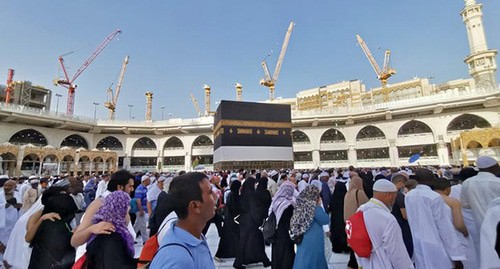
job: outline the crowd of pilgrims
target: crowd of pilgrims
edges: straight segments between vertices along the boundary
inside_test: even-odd
[[[459,168],[446,167],[357,169],[351,166],[347,169],[313,170],[265,170],[205,172],[217,197],[216,215],[207,223],[203,233],[207,232],[211,224],[215,224],[220,240],[213,260],[221,263],[234,258],[233,268],[245,268],[248,264],[262,263],[264,267],[279,268],[328,268],[328,261],[333,252],[351,254],[347,268],[500,268],[498,231],[500,216],[500,184],[498,163],[487,157],[475,167]],[[156,234],[160,244],[168,226],[177,219],[169,202],[168,187],[174,176],[181,174],[137,173],[133,175],[123,169],[111,175],[44,177],[33,176],[16,178],[0,176],[0,257],[5,268],[71,268],[85,256],[84,268],[138,268],[134,245],[140,244]],[[373,247],[371,258],[360,258],[349,248],[344,222],[359,210],[375,206],[381,202],[374,198],[374,186],[378,180],[387,180],[396,186],[397,193],[385,208],[389,213],[383,211],[375,222],[366,217],[366,225]],[[272,240],[264,240],[261,227],[272,212],[276,218],[276,230]],[[271,245],[271,257],[266,256],[265,245]]]

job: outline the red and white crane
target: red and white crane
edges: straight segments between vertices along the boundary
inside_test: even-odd
[[[11,94],[13,90],[13,82],[14,70],[12,69],[8,69],[8,75],[7,79],[5,93],[6,91],[5,102],[6,104],[10,104]]]
[[[66,113],[68,116],[72,116],[74,111],[74,106],[75,90],[77,86],[74,83],[75,81],[83,72],[95,59],[113,39],[116,36],[122,31],[119,28],[112,33],[104,39],[104,41],[95,49],[93,53],[80,67],[76,72],[70,80],[64,62],[63,56],[67,55],[67,54],[59,56],[59,62],[62,68],[64,75],[64,79],[56,79],[54,82],[55,85],[60,85],[68,89],[67,109]]]

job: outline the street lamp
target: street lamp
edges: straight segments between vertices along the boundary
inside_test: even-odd
[[[169,119],[174,115],[172,113],[168,113]]]
[[[128,105],[129,109],[129,120],[133,119],[132,118],[132,108],[135,107],[131,104]]]
[[[166,107],[165,106],[161,106],[161,112],[162,110],[161,115],[162,122],[164,119],[164,110]]]
[[[95,105],[94,112],[94,121],[96,121],[96,114],[97,106],[100,104],[97,102],[93,102],[94,107]]]
[[[62,94],[57,93],[55,94],[57,98],[56,107],[56,116],[58,112],[59,100],[61,96],[62,98]]]

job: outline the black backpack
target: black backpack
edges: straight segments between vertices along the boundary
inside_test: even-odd
[[[271,213],[267,219],[266,219],[261,227],[261,228],[265,241],[272,244],[275,240],[277,226],[276,219],[274,212],[271,212]]]

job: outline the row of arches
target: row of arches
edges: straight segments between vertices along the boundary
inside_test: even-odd
[[[464,114],[451,121],[447,128],[447,132],[462,130],[467,130],[475,128],[486,128],[491,127],[491,124],[483,118],[472,114]],[[433,134],[432,129],[426,124],[417,120],[411,120],[400,127],[398,131],[398,136],[412,135],[417,134]],[[356,141],[375,139],[385,139],[386,137],[385,133],[379,128],[372,125],[368,125],[361,129],[356,136]],[[320,143],[339,142],[346,142],[346,138],[341,131],[335,128],[332,128],[325,131],[320,138]],[[309,137],[304,132],[297,130],[292,133],[292,138],[294,143],[309,143],[310,141]]]
[[[23,145],[30,144],[36,146],[43,147],[48,145],[46,137],[38,131],[33,129],[24,129],[11,136],[9,143],[16,145]],[[67,137],[61,142],[60,147],[67,147],[76,149],[80,148],[89,149],[88,144],[84,137],[76,134]],[[113,136],[109,136],[102,139],[97,143],[96,148],[100,150],[123,150],[123,145],[120,140]],[[132,150],[157,150],[157,145],[150,137],[143,137],[135,141],[132,147]],[[207,135],[199,135],[194,141],[192,145],[194,148],[199,147],[212,146],[213,144],[212,140]],[[171,137],[164,145],[163,149],[183,149],[185,144],[177,137]]]

